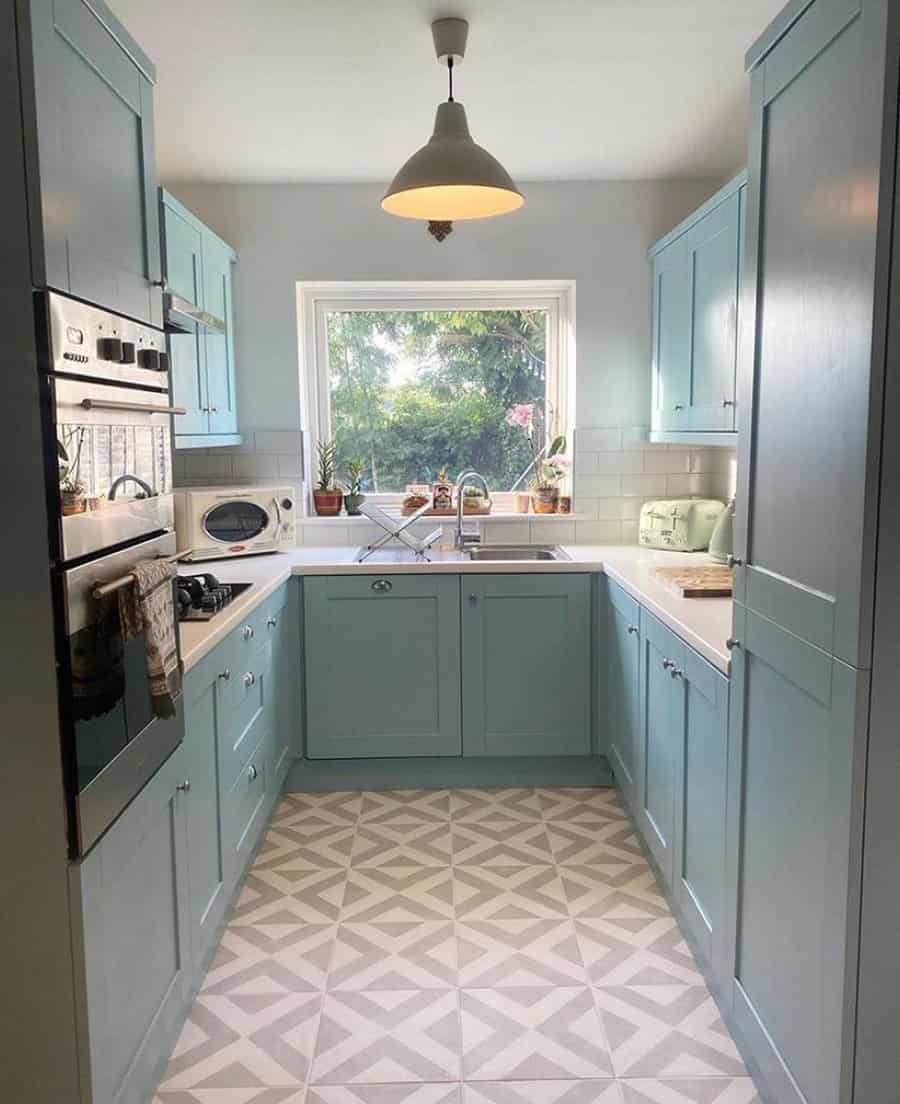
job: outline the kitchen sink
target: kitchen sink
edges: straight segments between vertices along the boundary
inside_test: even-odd
[[[568,560],[569,558],[559,545],[490,545],[484,546],[480,545],[466,549],[467,554],[472,561],[549,561]]]

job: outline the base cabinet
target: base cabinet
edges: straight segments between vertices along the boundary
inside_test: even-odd
[[[637,804],[639,780],[640,745],[640,661],[641,655],[640,608],[637,602],[613,581],[606,580],[605,650],[600,653],[605,667],[603,682],[605,689],[605,710],[611,766],[628,804],[634,808]]]

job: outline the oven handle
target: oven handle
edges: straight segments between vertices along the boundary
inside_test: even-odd
[[[80,404],[83,409],[88,410],[95,409],[99,410],[128,411],[140,413],[155,414],[182,415],[187,413],[186,408],[177,406],[157,406],[133,402],[84,398]]]

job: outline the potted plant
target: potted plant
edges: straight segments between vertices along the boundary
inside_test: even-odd
[[[463,513],[482,513],[489,512],[490,504],[490,500],[486,495],[483,489],[476,485],[467,485],[462,488],[461,492],[463,497]]]
[[[317,446],[318,460],[318,480],[317,485],[313,492],[314,503],[316,512],[319,516],[336,516],[340,514],[343,500],[343,491],[335,485],[334,476],[335,446],[333,441],[320,441]]]
[[[81,452],[85,431],[85,427],[81,427],[70,433],[67,444],[57,439],[57,447],[59,466],[59,483],[61,510],[62,516],[71,516],[85,512],[87,504],[86,491],[79,477]],[[77,441],[74,448],[74,455],[69,455],[72,442],[77,436]]]
[[[361,479],[364,468],[362,461],[356,458],[352,458],[347,461],[347,477],[345,483],[344,507],[348,516],[360,516],[360,511],[359,507],[366,498],[361,489]]]
[[[453,505],[453,485],[449,480],[446,468],[442,467],[437,473],[437,477],[432,487],[432,505],[435,510],[451,510]]]
[[[562,455],[566,445],[566,437],[558,434],[547,446],[545,435],[538,429],[539,417],[534,404],[515,404],[507,413],[506,420],[509,425],[519,427],[525,432],[532,454],[532,506],[535,513],[544,514],[557,513],[560,493],[559,486],[569,470],[569,459]]]

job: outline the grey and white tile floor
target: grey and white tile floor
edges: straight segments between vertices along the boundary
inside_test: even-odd
[[[638,846],[615,789],[499,789],[284,795],[160,1087],[156,1104],[754,1104],[760,1100]]]

